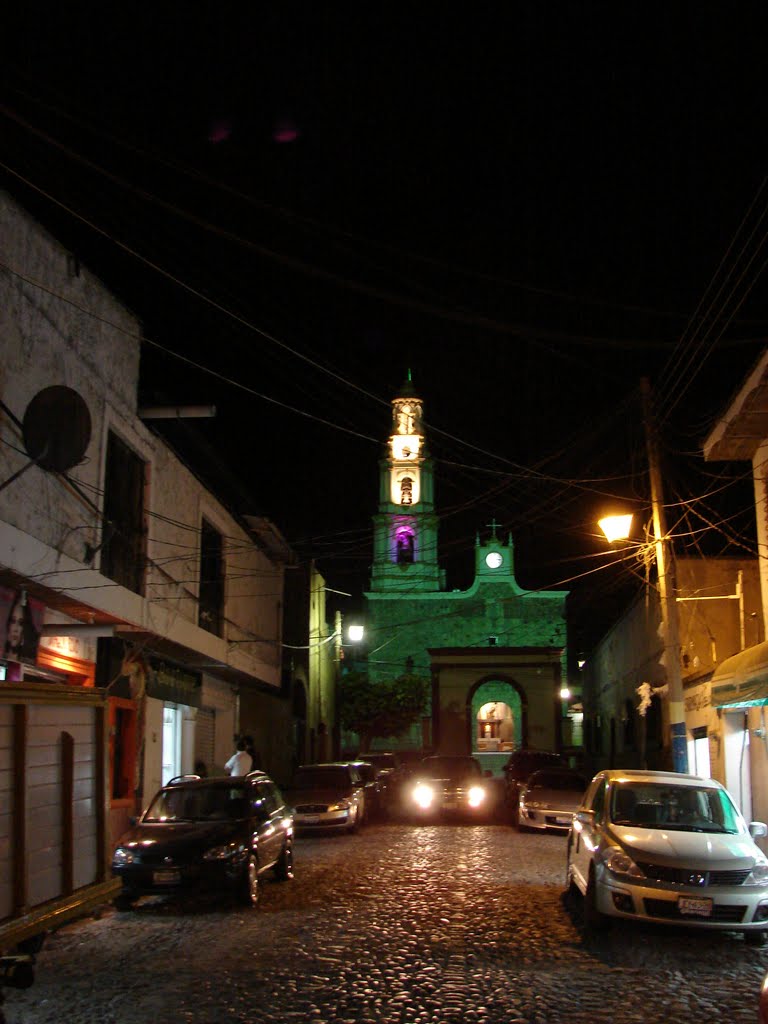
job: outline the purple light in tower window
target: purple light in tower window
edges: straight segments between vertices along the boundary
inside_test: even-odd
[[[399,564],[406,564],[413,563],[415,558],[415,534],[413,528],[406,526],[402,526],[397,529],[395,533],[395,543],[394,560]]]

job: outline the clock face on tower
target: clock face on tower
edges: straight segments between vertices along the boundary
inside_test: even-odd
[[[491,551],[486,556],[485,561],[487,566],[492,569],[498,568],[502,565],[503,559],[502,555],[497,551]]]

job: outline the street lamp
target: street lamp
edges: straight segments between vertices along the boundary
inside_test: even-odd
[[[348,640],[352,643],[356,643],[361,642],[364,636],[364,626],[357,624],[351,624],[348,628]]]
[[[610,543],[629,538],[631,532],[632,518],[632,514],[623,514],[621,515],[611,515],[604,517],[598,521],[598,525],[603,532]]]

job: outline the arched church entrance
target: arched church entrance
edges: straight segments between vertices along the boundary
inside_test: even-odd
[[[499,678],[486,678],[475,685],[468,695],[468,715],[471,732],[471,750],[485,769],[497,775],[513,750],[523,745],[525,732],[524,713],[525,707],[522,693],[511,679]]]

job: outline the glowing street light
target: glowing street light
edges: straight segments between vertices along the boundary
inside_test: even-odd
[[[362,641],[364,636],[364,626],[357,624],[353,624],[348,627],[348,640],[352,643],[358,643]]]
[[[598,521],[598,525],[606,537],[609,543],[613,543],[620,540],[626,540],[630,537],[633,517],[630,513],[621,515],[611,515],[604,517]]]

